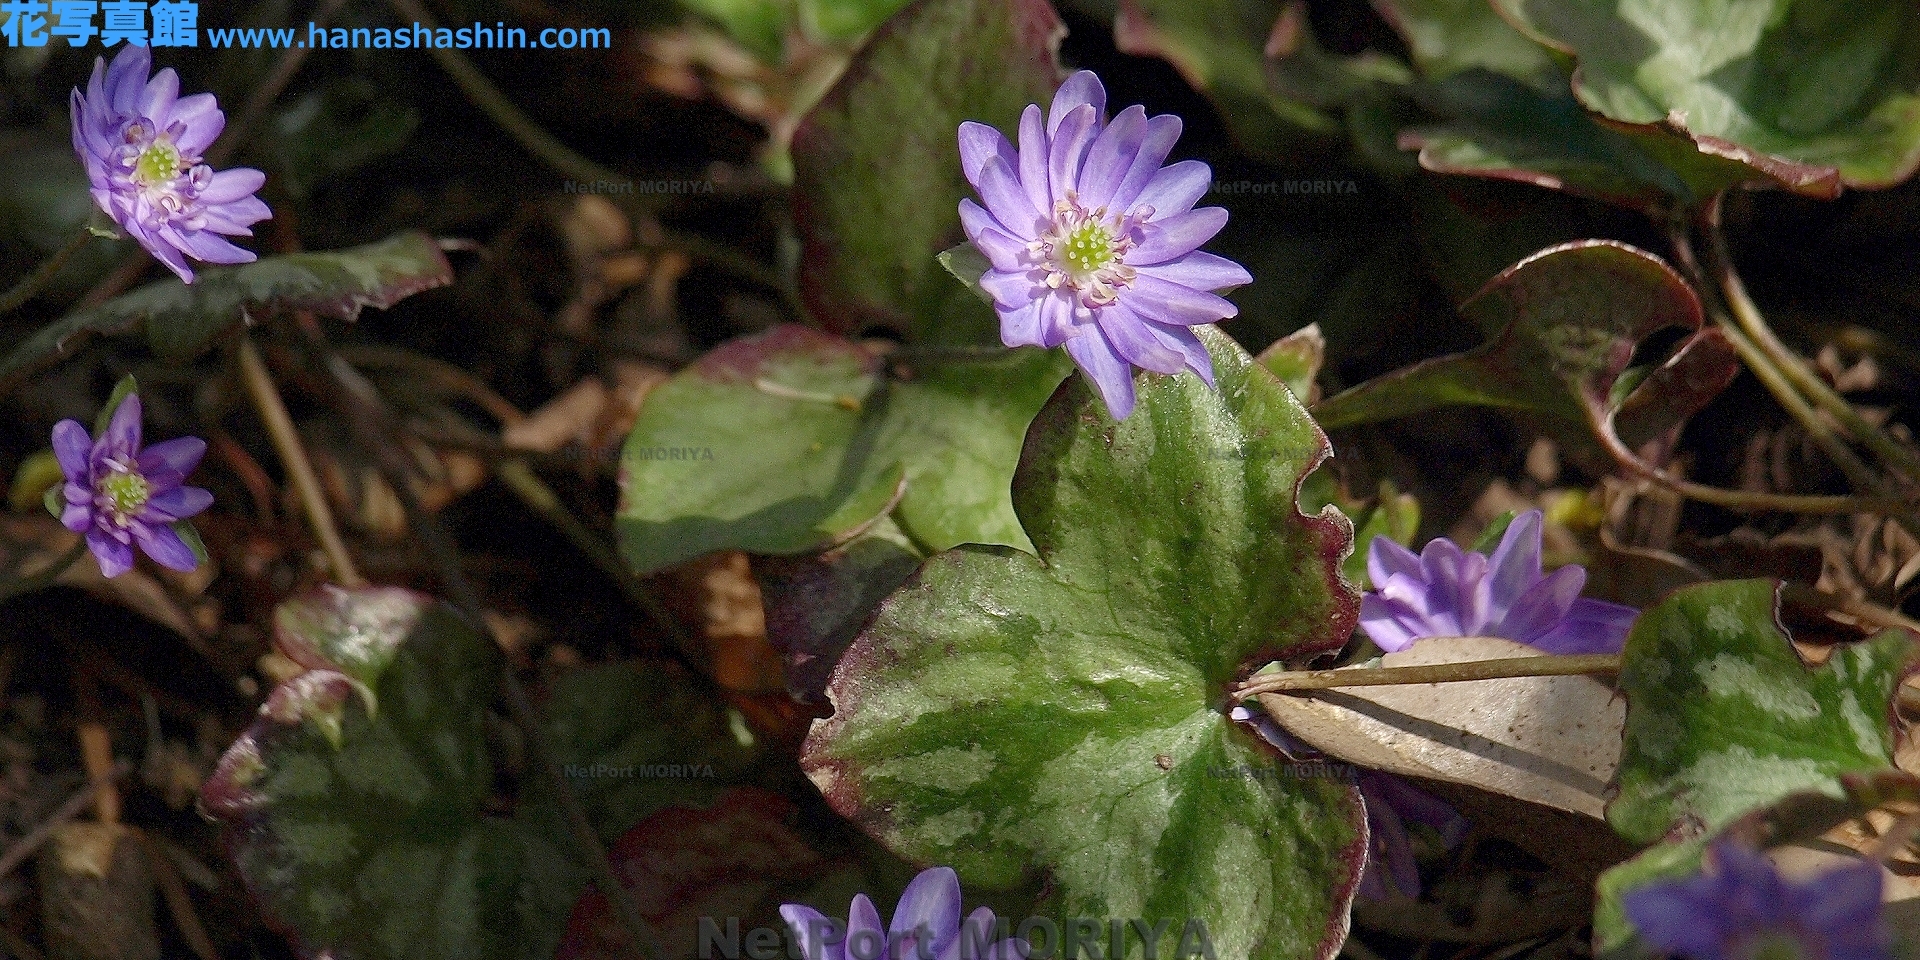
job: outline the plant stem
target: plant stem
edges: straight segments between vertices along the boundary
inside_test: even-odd
[[[42,291],[52,280],[69,259],[93,239],[93,234],[84,228],[28,275],[0,296],[0,314],[11,313]]]
[[[371,384],[330,347],[310,318],[303,318],[302,330],[323,361],[348,421],[364,448],[374,457],[400,499],[422,545],[438,571],[452,605],[477,633],[496,645],[500,640],[484,615],[480,600],[463,573],[457,550],[434,514],[424,508],[413,491],[417,467],[398,451],[398,422]],[[565,823],[596,886],[613,907],[616,920],[625,932],[624,951],[647,960],[665,960],[667,953],[655,930],[648,924],[614,872],[605,849],[556,759],[546,733],[517,675],[510,666],[502,671],[502,685],[511,719],[522,732],[530,759],[548,784]]]
[[[1702,215],[1702,227],[1708,241],[1708,261],[1736,323],[1773,362],[1783,375],[1816,405],[1836,418],[1844,429],[1910,483],[1920,482],[1920,456],[1897,443],[1877,426],[1866,420],[1849,402],[1810,369],[1805,361],[1780,341],[1750,297],[1730,256],[1720,218],[1720,202],[1717,197]]]
[[[1459,682],[1480,680],[1618,673],[1622,657],[1612,654],[1594,655],[1548,655],[1413,666],[1282,672],[1256,675],[1233,692],[1234,699],[1242,700],[1264,693],[1308,691],[1344,687]]]
[[[243,381],[293,485],[315,536],[328,558],[337,582],[347,588],[362,586],[366,583],[357,570],[338,531],[333,515],[283,400],[250,334],[244,330],[239,334],[237,352]]]

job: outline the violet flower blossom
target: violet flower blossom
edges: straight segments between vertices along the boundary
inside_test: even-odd
[[[934,867],[919,873],[903,892],[889,926],[883,928],[880,915],[869,897],[859,893],[852,901],[846,924],[801,904],[785,904],[779,909],[807,960],[1027,960],[1028,943],[1015,937],[992,943],[997,920],[991,908],[981,907],[961,921],[962,896],[957,874],[949,867]]]
[[[1132,367],[1169,375],[1188,369],[1212,385],[1211,358],[1190,327],[1236,316],[1237,307],[1213,292],[1252,282],[1241,265],[1196,249],[1223,228],[1228,216],[1224,208],[1193,208],[1211,186],[1211,170],[1204,162],[1189,160],[1161,167],[1183,127],[1178,116],[1148,117],[1143,106],[1130,106],[1108,123],[1104,87],[1093,73],[1081,70],[1060,86],[1043,121],[1039,105],[1028,105],[1020,121],[1018,150],[999,131],[974,121],[961,124],[958,135],[963,172],[986,206],[962,199],[959,212],[968,239],[993,264],[978,283],[993,299],[1005,345],[1063,346],[1096,387],[1114,418],[1125,418],[1136,403]]]
[[[1467,833],[1469,823],[1445,802],[1393,775],[1360,768],[1356,779],[1367,817],[1368,849],[1356,894],[1366,900],[1385,900],[1390,894],[1388,884],[1408,899],[1418,899],[1422,886],[1407,824],[1421,824],[1433,830],[1447,850],[1457,846]],[[1317,759],[1322,755],[1286,733],[1268,714],[1243,706],[1234,706],[1228,715],[1260,736],[1287,757]]]
[[[70,530],[85,533],[87,545],[106,577],[115,577],[133,567],[133,544],[162,566],[181,571],[193,570],[200,560],[172,525],[205,510],[214,500],[210,492],[183,483],[205,454],[206,442],[196,437],[181,437],[141,449],[142,406],[137,394],[128,394],[116,409],[101,436],[96,441],[80,423],[70,419],[59,422],[52,430],[52,448],[66,478],[60,521]]]
[[[1578,596],[1587,576],[1579,565],[1568,565],[1542,576],[1542,512],[1533,509],[1514,518],[1492,556],[1462,549],[1446,537],[1432,539],[1418,556],[1386,537],[1375,537],[1369,549],[1368,572],[1376,591],[1363,595],[1359,623],[1376,645],[1388,652],[1403,650],[1422,638],[1441,636],[1494,636],[1521,642],[1553,654],[1619,653],[1638,612],[1632,608]]]
[[[252,263],[257,256],[220,236],[252,236],[251,225],[272,215],[266,204],[253,195],[266,181],[263,172],[243,167],[215,173],[200,157],[224,129],[224,116],[210,92],[180,98],[178,75],[170,67],[149,78],[151,59],[148,47],[128,44],[107,67],[98,57],[85,95],[76,87],[71,93],[72,143],[87,171],[96,204],[126,232],[188,284],[195,279],[185,257],[218,264]]]
[[[1656,881],[1624,893],[1621,906],[1644,943],[1657,951],[1694,960],[1887,960],[1892,956],[1889,933],[1882,920],[1882,869],[1876,861],[1864,860],[1797,882],[1782,878],[1764,854],[1724,837],[1708,847],[1705,872],[1682,880]]]

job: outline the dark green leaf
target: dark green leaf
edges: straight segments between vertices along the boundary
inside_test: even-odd
[[[1046,0],[921,0],[886,22],[795,132],[793,142],[795,220],[803,242],[801,288],[811,310],[831,329],[850,334],[875,326],[889,327],[922,342],[996,344],[998,323],[992,310],[947,277],[935,257],[962,239],[957,203],[972,192],[961,172],[957,140],[958,124],[969,119],[1011,131],[1026,104],[1049,102],[1061,76],[1054,53],[1064,29]]]
[[[852,342],[793,326],[720,347],[651,394],[626,444],[619,530],[628,561],[642,573],[720,549],[742,549],[766,555],[819,551],[860,531],[893,509],[908,536],[937,550],[968,542],[1028,546],[1008,501],[1007,488],[1028,422],[1069,368],[1060,351],[1000,350],[885,363],[879,354]]]
[[[114,414],[125,399],[139,389],[134,377],[130,374],[121,379],[116,385],[109,397],[96,414],[93,437],[97,441],[106,434]]]
[[[1778,624],[1777,585],[1767,580],[1717,582],[1684,588],[1641,616],[1626,643],[1620,683],[1628,701],[1624,751],[1617,779],[1618,795],[1608,806],[1608,820],[1624,837],[1641,843],[1714,831],[1742,815],[1802,789],[1838,794],[1839,775],[1890,768],[1893,737],[1889,704],[1914,652],[1911,635],[1891,628],[1862,643],[1838,646],[1820,668],[1805,665]]]
[[[769,642],[783,653],[788,691],[797,699],[807,702],[820,701],[829,676],[844,650],[881,602],[916,570],[924,557],[890,519],[884,519],[847,543],[816,555],[756,558],[752,569],[761,586]]]
[[[1298,483],[1328,452],[1324,438],[1292,395],[1222,333],[1199,328],[1213,355],[1218,391],[1189,376],[1138,375],[1139,406],[1116,424],[1079,377],[1065,384],[1034,421],[1014,484],[1014,502],[1040,557],[1001,547],[965,546],[934,557],[883,606],[843,658],[828,689],[836,713],[814,726],[801,760],[830,803],[908,860],[952,864],[968,884],[1005,888],[1043,874],[1051,881],[1060,915],[1171,920],[1201,919],[1219,957],[1328,958],[1342,943],[1364,835],[1356,789],[1345,782],[1242,775],[1271,756],[1225,716],[1227,684],[1274,657],[1303,657],[1339,647],[1354,628],[1357,598],[1337,570],[1351,546],[1351,529],[1335,510],[1302,517],[1293,503]]]
[[[1548,49],[1506,24],[1487,0],[1380,0],[1374,5],[1406,41],[1416,66],[1429,79],[1441,79],[1477,68],[1502,74],[1544,89],[1560,81],[1560,72]]]
[[[344,320],[355,319],[363,307],[386,308],[411,295],[453,282],[452,270],[435,241],[424,234],[409,232],[348,250],[280,255],[237,267],[210,267],[198,272],[191,286],[170,278],[53,322],[26,339],[0,362],[0,385],[13,383],[43,366],[71,354],[94,335],[127,335],[143,329],[154,352],[169,361],[189,360],[249,317],[257,319],[278,310],[304,310]]]
[[[1615,0],[1494,0],[1512,23],[1579,59],[1575,91],[1583,104],[1612,121],[1677,132],[1690,151],[1735,160],[1800,192],[1821,196],[1836,195],[1841,184],[1868,187],[1892,185],[1910,177],[1920,162],[1920,21],[1906,0],[1870,0],[1844,5],[1812,0],[1675,0],[1630,4]]]

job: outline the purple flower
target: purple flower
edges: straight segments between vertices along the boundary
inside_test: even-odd
[[[1451,806],[1400,778],[1374,770],[1360,770],[1357,784],[1365,807],[1368,829],[1368,850],[1357,893],[1370,901],[1389,897],[1388,882],[1406,898],[1418,899],[1422,886],[1407,826],[1409,821],[1432,828],[1448,850],[1463,840],[1469,825]],[[1289,758],[1319,758],[1319,753],[1290,736],[1266,713],[1237,705],[1229,711],[1230,718],[1244,724]]]
[[[780,910],[807,960],[1026,960],[1029,945],[1017,938],[991,942],[997,921],[991,908],[981,907],[961,922],[962,896],[957,874],[949,867],[936,867],[920,872],[902,894],[889,927],[883,927],[878,911],[865,893],[854,896],[845,925],[805,905],[785,904]]]
[[[1891,957],[1891,942],[1881,917],[1882,881],[1880,864],[1868,859],[1796,883],[1782,878],[1762,853],[1725,838],[1708,847],[1705,873],[1682,880],[1653,882],[1623,894],[1622,908],[1644,942],[1657,951],[1694,960],[1764,960],[1769,957],[1800,960],[1884,960]]]
[[[1639,611],[1624,606],[1578,597],[1587,576],[1583,567],[1568,565],[1542,576],[1542,513],[1536,509],[1514,517],[1492,557],[1463,549],[1444,537],[1432,539],[1418,556],[1386,537],[1376,537],[1369,548],[1368,573],[1377,590],[1362,597],[1360,625],[1381,649],[1391,652],[1405,649],[1421,638],[1441,636],[1494,636],[1514,640],[1554,654],[1618,653]]]
[[[1108,123],[1105,114],[1106,92],[1093,72],[1074,73],[1058,90],[1043,123],[1040,106],[1029,104],[1020,122],[1018,151],[998,130],[976,122],[962,123],[958,135],[963,171],[986,207],[962,199],[959,212],[968,238],[993,264],[979,282],[994,300],[1004,344],[1065,348],[1097,387],[1113,417],[1125,418],[1135,405],[1132,366],[1169,375],[1188,369],[1213,384],[1210,356],[1189,327],[1236,316],[1236,306],[1211,292],[1250,283],[1250,274],[1237,263],[1196,250],[1226,224],[1225,209],[1193,207],[1211,186],[1211,170],[1193,159],[1161,167],[1182,129],[1178,116],[1148,117],[1142,106],[1129,107]]]
[[[88,172],[92,194],[100,208],[153,255],[189,284],[195,279],[185,257],[221,264],[252,262],[256,256],[219,236],[252,236],[250,225],[271,216],[268,206],[253,195],[266,181],[263,173],[246,167],[215,173],[200,158],[224,128],[224,117],[211,93],[178,97],[179,79],[172,69],[163,69],[149,80],[151,61],[148,47],[128,44],[108,67],[98,58],[85,95],[75,88],[71,95],[73,145]]]
[[[86,542],[106,577],[114,577],[133,567],[133,543],[162,566],[185,572],[198,566],[198,556],[172,527],[174,523],[204,511],[214,499],[207,490],[182,485],[204,454],[207,444],[195,436],[178,438],[141,450],[141,402],[136,394],[129,394],[119,405],[99,440],[92,440],[83,425],[71,419],[58,422],[52,430],[52,447],[66,479],[60,520],[70,530],[86,533]]]

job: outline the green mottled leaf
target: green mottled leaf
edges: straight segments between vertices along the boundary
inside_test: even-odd
[[[1640,843],[1716,830],[1743,814],[1802,789],[1837,793],[1839,775],[1891,766],[1890,699],[1914,652],[1910,634],[1889,629],[1864,642],[1838,646],[1823,667],[1805,665],[1778,625],[1776,584],[1764,580],[1712,582],[1682,589],[1642,615],[1626,641],[1620,685],[1628,700],[1624,753],[1607,819],[1623,836]]]
[[[383,670],[369,672],[381,707],[373,716],[351,692],[353,681],[334,669],[311,669],[276,688],[254,724],[226,753],[201,793],[201,808],[221,820],[237,867],[263,913],[287,929],[301,954],[356,960],[460,960],[549,957],[581,880],[568,860],[538,832],[485,812],[494,772],[487,753],[486,712],[499,680],[499,652],[448,610],[419,595],[378,589],[340,592],[324,599],[289,601],[294,609],[317,603],[325,609],[280,617],[280,625],[344,620],[370,625],[359,639],[391,655]],[[342,651],[341,643],[307,635],[304,649]],[[353,608],[363,597],[380,611],[369,619]]]
[[[992,344],[998,341],[994,312],[946,276],[935,256],[962,239],[957,202],[971,193],[960,168],[956,129],[968,119],[1012,131],[1025,105],[1049,102],[1061,76],[1054,53],[1064,29],[1046,0],[919,0],[883,25],[793,135],[795,221],[803,240],[801,290],[812,312],[834,331],[852,334],[875,326],[891,328],[923,342]]]
[[[1819,0],[1659,0],[1642,4],[1613,0],[1493,0],[1514,24],[1579,59],[1575,91],[1585,106],[1618,123],[1666,128],[1690,139],[1698,152],[1737,160],[1803,193],[1833,196],[1841,183],[1872,188],[1899,183],[1920,167],[1920,22],[1907,0],[1867,0],[1843,5]]]
[[[1301,477],[1327,454],[1325,439],[1293,396],[1222,333],[1198,327],[1212,354],[1219,390],[1189,376],[1138,375],[1139,406],[1116,424],[1080,377],[1066,383],[1034,420],[1014,483],[1014,503],[1040,557],[1001,547],[964,546],[936,556],[881,608],[842,659],[827,690],[836,712],[814,726],[801,763],[832,805],[908,860],[952,864],[966,883],[1001,889],[1045,876],[1061,917],[1120,917],[1170,921],[1174,939],[1188,918],[1200,919],[1220,957],[1328,958],[1342,943],[1364,835],[1356,789],[1340,781],[1220,775],[1270,761],[1264,747],[1225,717],[1227,684],[1274,657],[1302,657],[1337,648],[1354,629],[1357,596],[1337,575],[1352,533],[1337,511],[1299,515],[1293,498]]]
[[[35,332],[0,361],[0,384],[12,383],[44,365],[71,354],[94,335],[128,335],[143,329],[154,352],[169,362],[190,359],[249,316],[258,318],[277,310],[303,310],[350,321],[366,306],[384,309],[413,294],[453,282],[452,270],[435,241],[425,234],[409,232],[347,250],[283,255],[236,267],[210,267],[196,272],[196,281],[190,286],[170,277],[89,309],[73,313]]]
[[[1604,418],[1609,387],[1626,367],[1637,342],[1666,326],[1699,327],[1702,307],[1688,285],[1659,258],[1619,242],[1589,240],[1549,248],[1507,269],[1460,308],[1494,339],[1473,351],[1436,358],[1370,381],[1315,405],[1315,416],[1325,426],[1336,427],[1408,415],[1451,404],[1499,407],[1543,414],[1579,427],[1572,435],[1583,436]]]
[[[909,536],[937,550],[972,541],[1028,547],[1006,493],[1026,425],[1070,367],[1060,351],[1000,350],[943,354],[941,359],[883,361],[881,355],[859,344],[791,326],[719,347],[650,395],[623,452],[623,485],[618,527],[628,561],[643,573],[719,549],[741,549],[765,555],[814,552],[847,538],[892,509]],[[964,289],[943,276],[941,281],[966,295]]]

